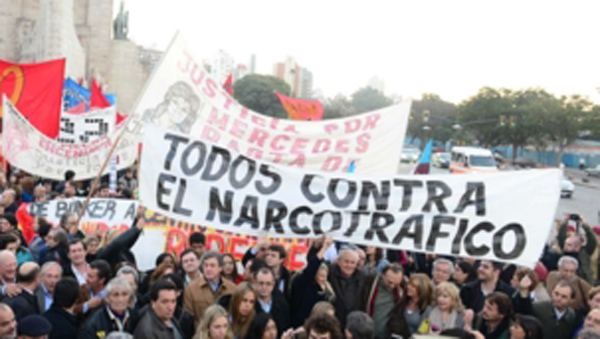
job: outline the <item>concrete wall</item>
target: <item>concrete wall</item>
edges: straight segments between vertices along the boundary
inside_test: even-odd
[[[124,114],[129,114],[148,77],[140,61],[140,48],[131,41],[119,40],[111,40],[111,47],[112,53],[110,58],[111,64],[108,82],[110,91],[117,93],[118,109]]]

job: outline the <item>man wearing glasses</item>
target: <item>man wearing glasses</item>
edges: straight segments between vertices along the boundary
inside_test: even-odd
[[[275,289],[275,274],[270,268],[262,268],[254,274],[253,287],[257,294],[256,311],[257,313],[268,313],[272,315],[277,326],[279,338],[290,326],[290,310],[289,305],[282,293]]]

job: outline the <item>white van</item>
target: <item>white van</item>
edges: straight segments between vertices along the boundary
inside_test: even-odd
[[[494,157],[491,151],[486,149],[473,147],[454,147],[451,152],[451,160],[449,169],[451,174],[463,174],[486,173],[498,172],[498,169]]]

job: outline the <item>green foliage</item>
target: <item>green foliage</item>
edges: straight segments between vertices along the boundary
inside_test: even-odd
[[[257,112],[274,118],[287,119],[288,115],[274,91],[284,94],[290,93],[290,87],[282,80],[272,76],[261,75],[257,74],[250,74],[239,80],[234,83],[234,97],[239,103],[248,108]]]
[[[355,110],[354,107],[348,98],[342,95],[338,95],[331,99],[326,100],[323,104],[324,111],[323,118],[324,120],[329,119],[335,119],[350,116],[355,114]]]
[[[378,109],[386,107],[392,105],[393,101],[389,98],[379,91],[370,87],[360,89],[351,95],[352,98],[351,101],[355,111],[357,114],[367,112]]]
[[[453,127],[456,121],[457,111],[457,107],[452,103],[444,101],[436,94],[424,93],[421,99],[413,101],[411,110],[414,112],[414,117],[409,122],[406,135],[414,139],[418,138],[422,140],[426,140],[430,138],[441,141],[446,141],[453,137],[454,132]],[[425,121],[423,114],[425,111],[429,111],[429,120]],[[429,129],[425,129],[426,125]]]

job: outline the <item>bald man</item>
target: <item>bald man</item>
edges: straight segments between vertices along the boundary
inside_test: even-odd
[[[5,299],[4,302],[11,307],[18,322],[29,314],[40,314],[39,308],[35,294],[35,291],[38,285],[39,279],[40,268],[38,264],[33,262],[25,262],[19,268],[17,274],[17,281],[19,286],[22,290],[20,294],[14,297]]]
[[[16,257],[14,253],[8,250],[2,250],[0,253],[0,291],[3,296],[13,297],[21,293],[21,289],[16,283],[16,275],[17,261]]]
[[[18,206],[15,200],[16,200],[16,194],[15,190],[11,189],[10,189],[3,191],[1,199],[1,203],[4,208],[4,213],[9,213],[16,214],[17,208],[18,210]]]
[[[0,338],[17,338],[17,324],[14,313],[10,307],[4,303],[0,303]]]

